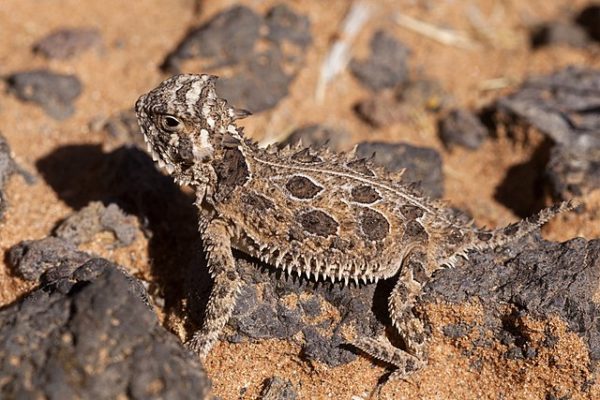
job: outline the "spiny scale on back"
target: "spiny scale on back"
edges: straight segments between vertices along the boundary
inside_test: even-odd
[[[407,326],[403,321],[414,319],[411,309],[422,287],[435,271],[445,266],[453,266],[459,256],[466,256],[468,251],[495,247],[526,235],[556,214],[572,207],[568,202],[543,211],[529,219],[498,230],[483,230],[461,220],[441,202],[430,200],[402,182],[401,174],[391,174],[352,154],[335,154],[325,149],[268,147],[264,149],[244,137],[234,121],[250,114],[230,106],[215,93],[215,77],[207,75],[179,75],[171,78],[138,100],[136,107],[139,122],[153,159],[180,183],[194,187],[208,264],[215,283],[202,330],[195,334],[189,345],[202,355],[206,355],[232,311],[241,284],[231,252],[235,248],[278,268],[312,277],[347,282],[351,280],[368,282],[399,276],[389,303],[393,322],[407,341],[407,352],[387,346],[381,339],[359,339],[353,342],[359,348],[400,368],[399,375],[406,375],[422,361],[422,340],[406,330],[422,332],[422,325],[414,321]]]

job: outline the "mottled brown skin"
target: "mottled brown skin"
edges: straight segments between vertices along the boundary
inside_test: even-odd
[[[466,256],[468,251],[496,247],[526,235],[556,214],[572,207],[569,202],[544,211],[528,220],[493,231],[482,230],[457,218],[443,203],[426,198],[402,182],[401,174],[393,175],[352,154],[340,154],[300,147],[280,150],[273,146],[263,149],[245,138],[234,120],[247,116],[247,112],[236,110],[215,94],[214,77],[206,75],[179,75],[171,78],[138,100],[136,110],[142,131],[154,159],[181,184],[192,186],[196,193],[196,204],[199,210],[200,227],[209,267],[214,283],[203,328],[187,343],[202,357],[206,356],[231,314],[241,283],[231,249],[237,249],[287,272],[346,283],[350,280],[368,282],[394,277],[398,279],[388,301],[391,320],[405,341],[406,350],[395,348],[384,338],[357,338],[351,342],[360,349],[397,367],[392,377],[402,377],[420,368],[426,362],[425,345],[427,336],[422,322],[411,311],[424,286],[436,270],[453,265],[459,256]]]

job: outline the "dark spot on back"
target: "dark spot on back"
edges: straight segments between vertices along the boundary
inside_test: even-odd
[[[236,273],[232,271],[228,271],[226,275],[229,280],[232,281],[236,281],[238,278],[237,273]]]
[[[354,171],[366,176],[373,177],[375,176],[374,172],[368,167],[366,159],[362,158],[350,162],[346,164],[346,166]]]
[[[491,233],[487,232],[481,232],[477,233],[477,238],[482,241],[485,242],[486,242],[491,239],[493,235]]]
[[[293,176],[285,185],[287,189],[291,194],[297,198],[304,199],[309,199],[315,197],[323,188],[315,184],[309,179],[303,176]]]
[[[422,217],[424,214],[424,210],[419,207],[411,205],[404,205],[400,207],[400,211],[405,218],[409,220],[413,220]]]
[[[297,222],[308,232],[316,235],[325,237],[336,234],[338,226],[338,223],[331,217],[322,211],[314,210],[299,214],[296,218]]]
[[[274,203],[270,200],[261,195],[254,193],[244,193],[241,197],[242,203],[249,209],[253,211],[260,212],[266,212],[266,211],[274,208]]]
[[[458,244],[462,242],[463,236],[462,232],[458,229],[453,229],[451,233],[448,236],[448,242],[451,244]]]
[[[378,212],[371,209],[366,208],[361,211],[359,218],[359,223],[362,231],[365,236],[369,239],[374,241],[378,241],[384,239],[387,235],[389,231],[390,226],[388,221],[383,215]]]
[[[415,220],[412,220],[407,223],[405,231],[403,235],[411,240],[415,240],[424,241],[428,239],[428,235],[424,227],[420,223]]]
[[[310,149],[309,148],[305,148],[291,156],[291,160],[303,163],[318,163],[323,161],[321,158],[311,153]]]
[[[360,203],[369,204],[381,199],[381,197],[375,189],[368,185],[362,185],[352,188],[351,195],[353,200]]]
[[[292,226],[289,231],[288,234],[288,239],[291,241],[303,241],[305,237],[305,236],[301,229],[300,229],[296,226]]]
[[[240,150],[236,148],[237,149],[226,149],[222,159],[216,162],[215,169],[218,179],[217,190],[214,197],[218,200],[222,200],[228,197],[235,188],[244,184],[249,179],[249,172],[248,167],[243,155]]]
[[[519,227],[517,223],[514,223],[507,226],[503,229],[503,233],[508,236],[512,236],[513,235],[518,231],[518,227]]]

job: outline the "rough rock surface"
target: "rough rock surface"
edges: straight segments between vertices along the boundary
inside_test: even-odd
[[[438,133],[445,146],[449,148],[456,146],[460,146],[472,150],[476,150],[489,135],[488,131],[479,118],[473,113],[465,109],[453,109],[439,122]]]
[[[7,81],[9,86],[9,90],[21,100],[36,103],[50,116],[58,120],[62,120],[67,118],[75,112],[74,102],[81,93],[83,88],[79,79],[74,75],[62,74],[43,69],[24,72],[15,73],[9,76]]]
[[[402,43],[397,40],[391,35],[384,31],[377,31],[371,40],[370,45],[371,54],[366,60],[361,60],[353,59],[349,65],[350,70],[357,79],[368,88],[374,91],[378,91],[385,88],[392,88],[396,86],[407,82],[408,78],[408,70],[407,61],[410,50]]]
[[[537,128],[558,143],[573,145],[582,139],[581,137],[598,132],[600,124],[600,119],[594,110],[600,105],[600,71],[575,67],[568,67],[549,75],[531,78],[524,83],[518,91],[498,100],[496,106],[500,112],[505,112]]]
[[[597,176],[600,163],[600,114],[596,111],[600,105],[600,71],[573,67],[569,67],[553,74],[529,79],[516,93],[499,99],[496,106],[501,120],[509,120],[508,124],[514,124],[514,119],[534,127],[549,137],[559,147],[552,150],[552,157],[546,174],[551,185],[553,193],[557,198],[567,198],[600,188]]]
[[[19,171],[15,162],[12,157],[10,148],[4,136],[0,133],[0,222],[7,205],[5,196],[3,192],[4,186],[8,180],[10,176]]]
[[[115,236],[116,242],[115,246],[126,246],[130,244],[135,240],[137,229],[135,222],[135,218],[124,214],[122,210],[115,204],[110,204],[106,207],[100,202],[91,202],[90,204],[79,211],[70,216],[57,227],[55,234],[57,237],[71,242],[77,244],[88,242],[97,234],[101,232],[111,232]]]
[[[83,53],[86,51],[95,47],[100,47],[102,43],[102,38],[99,30],[92,28],[67,28],[57,30],[40,39],[34,46],[33,50],[50,59],[68,59]]]
[[[293,387],[292,383],[288,380],[284,380],[276,376],[271,378],[266,381],[265,386],[261,392],[261,400],[297,400],[297,394]]]
[[[143,300],[144,290],[141,284],[104,259],[90,259],[72,272],[71,268],[45,284],[17,303],[0,310],[0,375],[5,378],[0,383],[0,398],[47,398],[51,399],[80,398],[111,399],[117,398],[154,399],[204,398],[208,392],[209,382],[195,356],[184,349],[178,339],[159,325],[156,315]]]
[[[372,315],[365,317],[370,309],[376,285],[357,287],[352,284],[345,288],[340,285],[306,279],[295,276],[288,276],[267,266],[258,266],[253,262],[240,260],[244,284],[232,317],[228,323],[231,333],[225,338],[231,342],[238,342],[245,339],[256,340],[273,338],[293,340],[300,331],[303,335],[302,346],[302,357],[308,360],[316,360],[332,366],[348,363],[357,357],[350,348],[343,345],[342,329],[351,327],[360,334],[374,335],[376,329],[382,327]],[[324,313],[323,304],[336,310],[334,314]]]
[[[245,108],[252,112],[258,112],[272,108],[284,97],[288,94],[289,86],[299,69],[304,63],[304,53],[307,46],[311,43],[310,24],[308,17],[296,14],[287,5],[279,4],[270,9],[264,17],[247,7],[239,5],[222,12],[206,23],[190,32],[181,42],[174,51],[169,54],[163,64],[163,69],[173,73],[183,71],[185,60],[198,59],[203,63],[202,72],[209,72],[219,75],[219,70],[223,68],[233,69],[234,73],[217,81],[217,89],[220,95],[236,106]]]
[[[554,146],[551,150],[550,155],[550,159],[546,168],[546,179],[550,184],[552,196],[557,199],[567,199],[589,193],[600,188],[600,134],[593,137],[588,138],[594,142],[581,148],[574,148],[560,144]]]
[[[403,183],[415,183],[427,195],[434,198],[438,198],[442,196],[444,191],[442,165],[441,157],[438,152],[431,148],[419,147],[404,143],[363,142],[359,144],[357,148],[357,156],[368,158],[374,155],[373,161],[381,165],[390,171],[399,171],[406,168],[403,178]]]
[[[72,271],[92,256],[84,252],[78,251],[74,244],[63,239],[52,237],[48,237],[40,240],[29,240],[23,241],[11,248],[8,253],[8,260],[17,275],[27,280],[37,281],[45,273],[54,269],[59,269]]]
[[[147,147],[143,139],[143,135],[140,134],[140,130],[135,113],[133,109],[127,109],[119,112],[107,118],[91,122],[90,126],[93,131],[105,130],[109,135],[110,140],[113,140],[122,145],[125,144],[132,144],[145,151]]]
[[[476,299],[482,304],[485,314],[483,326],[448,326],[443,329],[449,337],[462,337],[474,329],[490,330],[495,338],[508,346],[506,358],[529,358],[536,362],[548,362],[548,360],[536,360],[536,350],[534,344],[529,341],[527,332],[521,332],[516,321],[520,318],[529,317],[540,320],[547,320],[553,316],[558,316],[587,343],[593,365],[600,361],[600,306],[593,300],[600,277],[600,240],[573,239],[563,243],[545,241],[533,236],[505,248],[499,252],[473,253],[470,262],[460,267],[440,271],[432,282],[426,285],[424,300],[432,302],[444,301],[454,303],[463,303]],[[548,337],[549,346],[553,341]],[[478,345],[485,345],[483,341]]]

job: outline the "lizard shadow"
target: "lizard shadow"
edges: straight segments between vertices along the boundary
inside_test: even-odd
[[[497,201],[509,208],[517,215],[522,218],[527,217],[544,208],[544,188],[545,170],[548,163],[553,142],[549,139],[545,139],[537,146],[528,160],[510,167],[501,183],[497,186],[494,197]]]
[[[197,214],[192,193],[186,193],[167,176],[158,171],[149,155],[135,146],[126,145],[105,153],[100,145],[86,144],[62,146],[37,161],[36,166],[43,178],[55,191],[59,198],[75,210],[79,210],[92,201],[99,201],[106,205],[114,203],[127,213],[136,216],[148,241],[148,254],[150,261],[150,271],[158,289],[160,297],[164,298],[164,309],[167,314],[181,315],[184,309],[182,305],[189,293],[188,278],[191,272],[197,279],[196,294],[200,294],[198,307],[202,310],[205,306],[211,281],[206,268],[197,226]]]

